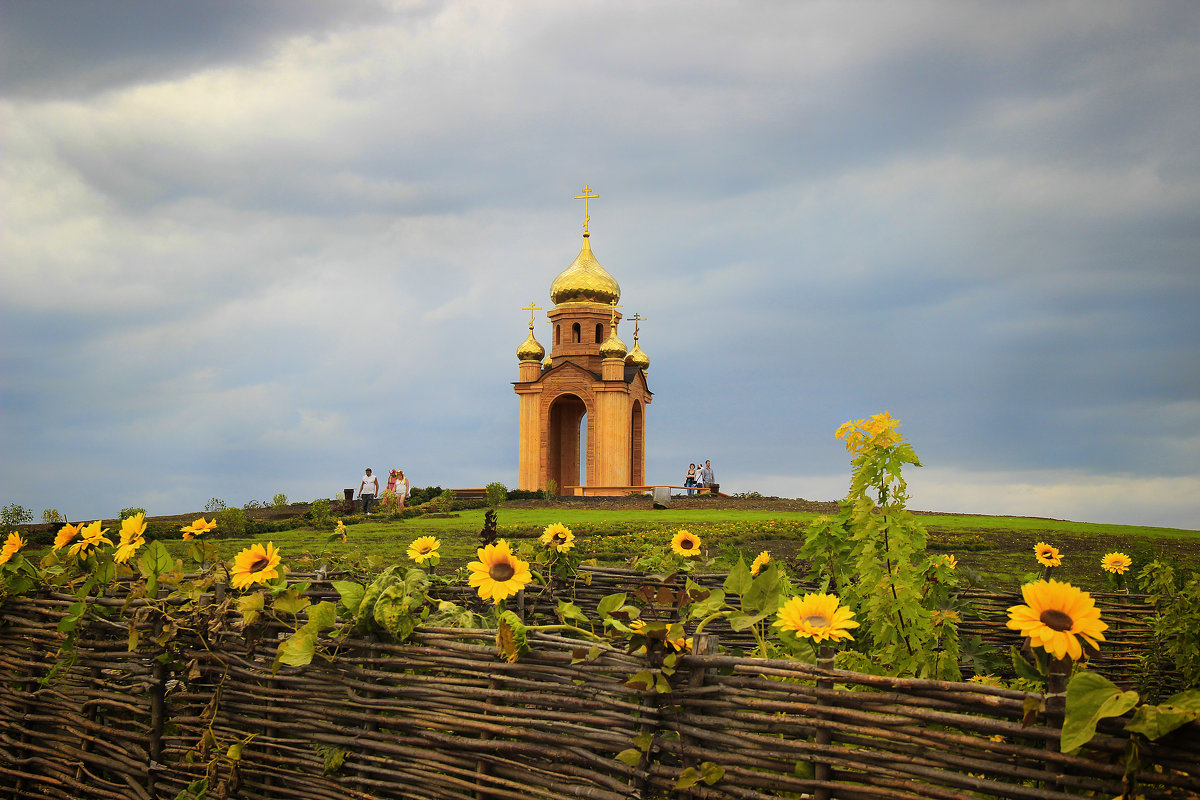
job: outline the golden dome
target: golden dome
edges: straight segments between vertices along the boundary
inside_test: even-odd
[[[517,349],[516,353],[519,361],[541,361],[545,354],[545,349],[534,337],[532,326],[526,339]]]
[[[550,292],[552,301],[556,304],[581,301],[598,303],[607,305],[620,298],[620,288],[617,282],[598,262],[591,251],[588,234],[585,233],[582,247],[580,253],[571,265],[557,276],[552,283]]]
[[[650,364],[650,359],[640,347],[637,336],[635,333],[634,345],[626,357],[626,363],[630,364],[642,370],[647,370]]]
[[[599,351],[602,358],[619,358],[624,359],[627,353],[627,349],[624,343],[617,335],[616,326],[612,326],[610,335],[601,345]]]

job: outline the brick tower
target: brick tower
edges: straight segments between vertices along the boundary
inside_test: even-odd
[[[561,494],[581,493],[585,485],[589,495],[624,495],[631,487],[645,485],[645,407],[652,401],[645,374],[650,362],[638,344],[630,352],[618,335],[620,286],[595,258],[590,247],[588,200],[598,197],[586,188],[576,199],[585,199],[585,217],[582,248],[573,263],[552,281],[550,293],[554,306],[549,312],[552,348],[549,359],[533,334],[535,304],[530,304],[529,334],[517,351],[520,378],[513,384],[520,401],[518,489],[539,491],[555,481]],[[586,438],[584,481],[580,474],[581,440]]]

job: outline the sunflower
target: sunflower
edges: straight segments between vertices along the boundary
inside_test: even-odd
[[[1102,568],[1106,571],[1115,574],[1123,575],[1128,570],[1132,563],[1132,559],[1128,555],[1118,552],[1113,552],[1104,556],[1101,563]]]
[[[797,635],[810,638],[817,642],[828,640],[854,640],[847,630],[859,627],[849,608],[840,605],[838,597],[830,594],[809,593],[802,597],[793,597],[779,608],[774,626],[786,630],[794,631]]]
[[[681,556],[688,557],[695,557],[700,555],[701,540],[697,536],[682,528],[673,538],[671,545],[673,552]]]
[[[575,536],[566,526],[560,523],[552,523],[546,527],[539,539],[541,544],[558,552],[566,552],[573,547]]]
[[[65,524],[56,535],[53,547],[54,550],[58,550],[70,543],[80,531],[80,525]]]
[[[109,531],[101,528],[101,522],[97,520],[83,527],[80,531],[81,539],[69,548],[68,554],[73,556],[77,554],[84,556],[89,549],[98,547],[102,544],[112,545],[112,541],[103,535]]]
[[[188,526],[185,526],[180,529],[183,534],[183,541],[191,540],[193,537],[201,535],[216,528],[217,522],[215,517],[211,522],[207,521],[203,516]]]
[[[1035,557],[1040,564],[1046,567],[1057,567],[1061,565],[1062,561],[1060,553],[1056,548],[1044,542],[1038,542],[1035,546]]]
[[[422,565],[431,560],[440,560],[439,556],[440,540],[432,536],[419,537],[411,543],[407,552],[407,556],[416,563]]]
[[[144,534],[146,527],[143,512],[122,521],[119,540],[114,556],[114,561],[118,563],[127,563],[128,559],[145,543]]]
[[[344,543],[347,541],[347,533],[346,528],[342,520],[338,519],[333,536],[334,537],[339,537],[341,542]]]
[[[1010,618],[1006,626],[1029,638],[1034,646],[1042,647],[1056,658],[1070,657],[1077,660],[1083,655],[1078,636],[1094,649],[1104,639],[1103,632],[1109,626],[1100,620],[1100,612],[1089,594],[1070,584],[1051,579],[1025,584],[1022,591],[1026,604],[1008,608]]]
[[[8,563],[13,556],[26,544],[18,532],[11,532],[8,536],[0,553],[0,564]]]
[[[256,583],[262,583],[279,578],[280,554],[271,541],[265,547],[261,544],[255,544],[239,553],[235,558],[231,572],[231,585],[236,589],[246,588]]]
[[[956,570],[957,566],[957,562],[956,557],[952,554],[946,554],[942,556],[941,563],[943,564],[952,570]]]
[[[523,589],[532,579],[528,562],[516,557],[505,540],[500,540],[477,551],[478,561],[469,563],[469,585],[476,588],[481,599],[499,602]]]
[[[754,560],[750,568],[751,574],[757,576],[760,572],[770,561],[770,555],[768,551],[762,551]]]

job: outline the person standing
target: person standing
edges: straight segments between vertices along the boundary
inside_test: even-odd
[[[359,488],[359,496],[362,500],[364,515],[370,516],[370,508],[379,492],[379,486],[378,479],[372,475],[372,470],[367,467]]]
[[[410,489],[410,485],[408,479],[406,478],[403,470],[399,470],[395,488],[396,495],[398,499],[399,508],[403,510],[405,501],[409,495]]]
[[[686,474],[684,484],[685,487],[694,487],[696,484],[696,464],[690,463]],[[691,488],[687,488],[687,496],[694,496],[694,489]]]
[[[704,466],[700,471],[700,483],[707,488],[711,489],[716,480],[711,465],[711,461],[706,460]]]

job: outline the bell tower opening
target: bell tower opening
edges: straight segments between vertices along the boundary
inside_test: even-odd
[[[549,413],[547,481],[554,480],[561,491],[562,487],[584,485],[580,475],[586,475],[586,462],[581,470],[581,461],[586,458],[586,427],[587,409],[583,400],[574,394],[564,394],[554,400],[550,406]]]

